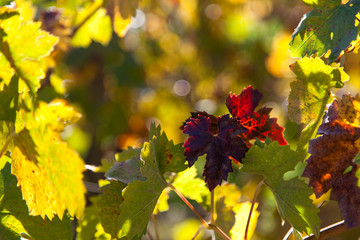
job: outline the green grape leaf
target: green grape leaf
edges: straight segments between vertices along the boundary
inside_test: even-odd
[[[111,234],[112,238],[116,238],[119,231],[119,227],[121,223],[120,219],[121,217],[120,205],[123,202],[122,191],[126,186],[123,182],[113,181],[111,183],[100,188],[101,193],[102,192],[101,196],[99,200],[96,204],[101,210],[99,214],[104,231]]]
[[[341,4],[341,0],[326,0],[312,1],[306,0],[307,3],[315,8],[312,11],[305,14],[292,35],[292,40],[290,44],[291,57],[299,57],[310,56],[316,53],[318,57],[323,56],[330,49],[329,62],[333,62],[341,55],[343,51],[347,49],[352,41],[356,39],[358,34],[358,28],[356,25],[356,15],[360,8],[360,1],[351,0],[345,4]]]
[[[14,1],[12,0],[0,0],[0,6],[4,6],[9,4]]]
[[[155,148],[156,144],[156,139],[155,137],[149,142],[144,144],[141,154],[141,159],[145,162],[141,169],[142,176],[146,177],[146,181],[135,181],[127,186],[123,195],[124,201],[120,207],[120,223],[121,228],[119,236],[128,239],[134,239],[132,238],[140,239],[146,229],[147,224],[151,215],[152,214],[160,195],[167,185],[159,170],[159,163],[156,157],[156,152]]]
[[[18,184],[21,188],[23,197],[27,204],[31,215],[41,215],[44,219],[46,215],[51,220],[57,214],[61,219],[66,209],[73,216],[81,217],[85,204],[84,194],[86,190],[82,181],[82,172],[84,169],[84,163],[78,154],[67,146],[61,139],[59,134],[65,126],[78,119],[79,115],[76,111],[63,100],[55,100],[48,104],[41,102],[35,112],[22,116],[26,121],[26,127],[16,134],[13,146],[9,148],[12,160],[12,171],[18,180]],[[23,121],[19,116],[16,121]]]
[[[320,220],[317,214],[319,211],[312,203],[309,197],[312,193],[312,191],[303,180],[296,178],[286,181],[282,178],[286,172],[294,170],[295,166],[302,160],[301,156],[296,152],[291,150],[289,145],[281,146],[276,142],[274,142],[269,145],[265,145],[263,149],[257,146],[253,146],[247,153],[243,163],[242,171],[256,173],[265,176],[265,185],[269,187],[273,193],[277,204],[279,213],[282,218],[287,220],[294,228],[301,232],[306,232],[309,236],[312,232],[317,236],[319,235],[320,225]]]
[[[31,236],[31,239],[41,239],[46,240],[55,239],[71,239],[72,235],[71,228],[71,219],[65,215],[61,221],[58,217],[54,217],[51,222],[48,218],[44,219],[39,216],[30,216],[28,213],[28,208],[25,202],[22,198],[21,190],[17,186],[17,182],[15,176],[11,175],[11,167],[9,163],[6,163],[2,169],[0,175],[0,181],[1,189],[0,194],[1,198],[0,203],[0,240],[8,240],[19,239],[23,235]],[[1,157],[1,166],[5,161],[5,157]]]
[[[4,70],[4,72],[0,73],[0,77],[7,83],[13,75],[15,71],[23,81],[28,89],[35,94],[40,85],[40,80],[44,78],[45,74],[40,62],[44,57],[48,56],[57,42],[58,38],[40,29],[41,22],[24,21],[19,15],[14,15],[0,22],[1,37],[0,42],[1,49],[0,60],[1,66]],[[19,92],[23,92],[26,88],[20,84],[19,87]]]
[[[124,156],[125,155],[134,154],[133,156],[125,161],[119,162],[115,162],[105,174],[105,176],[109,179],[119,180],[120,181],[124,183],[128,184],[136,180],[138,180],[143,181],[147,179],[141,176],[140,168],[141,166],[140,153],[141,149],[131,149],[118,153],[116,159],[123,158]]]
[[[109,191],[103,193],[99,203],[102,210],[102,216],[106,216],[109,219],[117,219],[110,222],[102,217],[101,223],[106,233],[110,233],[113,238],[117,237],[121,239],[140,239],[146,230],[149,219],[152,214],[160,196],[163,190],[168,186],[163,176],[164,169],[178,170],[178,161],[169,161],[177,158],[169,158],[169,153],[176,157],[177,153],[171,151],[177,151],[177,145],[174,146],[172,142],[167,139],[165,133],[161,134],[160,127],[156,127],[152,125],[150,133],[150,141],[144,143],[140,153],[140,173],[144,180],[140,181],[135,179],[120,193],[119,189],[116,192],[109,187]],[[123,156],[119,154],[116,159],[124,160],[124,155],[136,157],[136,154],[132,156],[131,151],[125,152]],[[106,210],[107,205],[113,206],[117,209]]]
[[[173,172],[177,173],[185,170],[188,166],[186,163],[186,159],[184,155],[184,149],[181,143],[174,145],[173,141],[168,139],[165,132],[161,132],[160,126],[156,127],[153,123],[150,130],[149,137],[151,139],[156,136],[155,146],[156,152],[155,152],[157,160],[159,164],[159,168],[161,173],[169,172]]]
[[[8,85],[4,84],[3,87],[2,91],[0,91],[0,103],[1,101],[0,110],[0,121],[5,121],[15,123],[16,117],[16,112],[18,104],[18,78],[15,74],[11,79]]]
[[[227,234],[228,234],[235,223],[235,213],[233,210],[233,206],[226,206],[224,202],[226,198],[227,197],[223,197],[219,199],[218,198],[215,205],[216,215],[216,219],[215,224],[223,231]],[[221,237],[218,233],[214,233],[216,234],[216,239],[221,239]]]

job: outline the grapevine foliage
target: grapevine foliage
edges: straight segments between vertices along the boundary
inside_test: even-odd
[[[86,207],[86,191],[83,181],[84,163],[79,154],[63,140],[63,132],[83,116],[62,96],[65,92],[61,85],[62,79],[56,74],[67,75],[56,64],[70,48],[89,48],[93,41],[105,46],[111,43],[113,31],[121,38],[127,33],[141,1],[135,0],[57,1],[57,8],[51,8],[37,14],[30,2],[0,0],[0,227],[0,239],[74,239],[71,220],[78,219],[77,239],[141,239],[148,229],[150,216],[169,210],[170,189],[175,187],[186,197],[208,209],[210,204],[210,189],[215,195],[211,215],[217,216],[213,223],[233,239],[252,238],[259,215],[257,203],[241,202],[243,194],[235,183],[222,184],[237,167],[242,171],[264,176],[264,183],[273,193],[281,218],[289,222],[299,237],[300,233],[319,235],[320,222],[319,211],[309,198],[314,193],[317,198],[331,190],[331,200],[337,201],[348,228],[360,226],[360,192],[358,155],[360,151],[360,97],[348,95],[336,99],[332,88],[341,88],[349,77],[336,61],[347,52],[359,52],[359,19],[360,1],[322,0],[302,0],[314,9],[304,15],[291,37],[290,48],[291,56],[301,58],[289,66],[297,78],[290,85],[291,90],[288,100],[288,113],[290,120],[304,127],[295,147],[288,144],[283,135],[284,130],[270,114],[271,108],[258,106],[264,95],[250,85],[238,95],[230,93],[225,100],[229,113],[217,117],[202,111],[192,113],[180,129],[189,136],[184,143],[175,144],[156,124],[151,124],[148,141],[136,147],[122,150],[115,155],[115,161],[104,162],[103,166],[96,169],[105,173],[106,180],[99,181],[101,194],[90,199],[91,205]],[[185,1],[171,1],[162,7],[172,13],[171,28],[177,28],[175,19],[183,17],[194,25],[198,24],[186,11],[195,7]],[[162,22],[151,12],[147,24],[152,40],[160,38]],[[168,51],[167,46],[179,41],[175,33],[161,35],[159,47],[153,47],[153,52]],[[39,93],[50,81],[58,97],[49,99]],[[205,153],[206,159],[203,174],[204,180],[197,176],[202,169],[195,168],[196,162]],[[192,53],[180,56],[185,59],[197,54],[190,41],[180,43]],[[135,33],[129,41],[123,41],[127,51],[132,51],[138,40]],[[173,59],[163,58],[150,67],[152,75],[159,77],[155,67]],[[212,4],[204,13],[215,22],[216,4]],[[245,234],[248,214],[253,209],[249,224],[249,231]],[[110,76],[103,85],[110,89],[113,83]],[[166,71],[170,72],[175,68],[173,62]],[[178,7],[183,14],[174,14]],[[127,121],[134,129],[137,124]],[[144,62],[152,62],[146,56]]]
[[[310,141],[309,148],[311,155],[307,161],[308,163],[302,176],[309,177],[310,181],[309,184],[313,189],[316,196],[319,197],[331,189],[331,199],[338,201],[339,206],[346,223],[347,227],[354,227],[360,225],[359,209],[356,207],[360,201],[360,191],[357,174],[358,169],[358,165],[352,161],[359,152],[360,126],[360,114],[358,106],[359,102],[359,98],[354,98],[349,95],[344,95],[342,99],[336,100],[331,104],[318,131],[321,136]]]
[[[185,158],[183,155],[183,148],[180,144],[174,145],[173,142],[168,140],[165,134],[160,128],[152,125],[149,138],[149,142],[144,143],[143,148],[136,150],[130,149],[119,154],[118,159],[126,161],[122,162],[128,166],[133,166],[126,171],[116,171],[118,168],[116,163],[110,168],[106,174],[111,179],[118,180],[100,188],[103,193],[98,205],[101,209],[101,221],[105,231],[111,234],[112,238],[129,239],[140,239],[145,232],[149,219],[153,212],[159,198],[163,190],[168,186],[163,174],[168,171],[179,172],[185,169]]]
[[[305,14],[301,20],[298,26],[295,30],[292,36],[292,40],[290,44],[291,53],[293,57],[300,57],[309,56],[316,54],[321,58],[328,50],[332,51],[328,57],[331,63],[344,53],[341,52],[348,48],[351,42],[357,38],[358,30],[356,14],[360,9],[360,3],[356,0],[349,0],[346,4],[342,4],[341,0],[320,0],[318,1],[303,1],[315,9]]]
[[[269,145],[264,145],[263,148],[258,146],[253,146],[248,152],[243,162],[242,172],[251,172],[263,175],[265,178],[265,184],[270,188],[274,195],[280,215],[284,219],[288,220],[292,226],[300,232],[313,233],[317,236],[319,236],[320,226],[320,220],[317,214],[319,211],[309,198],[312,192],[305,182],[296,177],[286,181],[283,176],[287,172],[294,169],[297,164],[301,161],[301,156],[296,152],[291,150],[289,146],[281,146],[276,142],[274,142]]]
[[[262,97],[261,93],[250,86],[245,89],[237,96],[230,93],[225,103],[233,117],[231,117],[227,114],[217,118],[204,112],[193,113],[191,118],[187,119],[182,127],[184,133],[188,134],[189,138],[184,142],[185,155],[190,167],[194,164],[198,157],[206,153],[206,162],[203,174],[210,190],[213,190],[217,185],[221,185],[222,180],[227,180],[228,173],[233,171],[231,162],[231,158],[240,163],[251,145],[250,140],[257,138],[263,140],[267,136],[283,145],[287,143],[284,138],[282,133],[284,129],[277,124],[275,118],[269,118],[270,108],[262,108],[258,111],[254,111]]]

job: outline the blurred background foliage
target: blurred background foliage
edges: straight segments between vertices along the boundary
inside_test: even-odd
[[[271,116],[278,118],[279,124],[285,127],[285,137],[290,144],[295,144],[301,128],[287,119],[287,98],[290,90],[289,83],[295,78],[288,66],[296,60],[289,58],[288,47],[291,35],[303,15],[311,9],[298,0],[164,0],[120,1],[119,9],[124,17],[132,16],[128,31],[121,27],[127,24],[126,19],[116,22],[120,26],[116,33],[111,29],[114,22],[115,7],[110,3],[106,9],[101,1],[77,0],[64,0],[52,1],[38,0],[30,2],[21,0],[16,2],[25,13],[42,22],[42,28],[61,38],[52,55],[53,60],[47,63],[50,67],[39,91],[39,98],[48,102],[59,96],[69,100],[84,116],[77,124],[68,126],[62,136],[84,159],[86,164],[100,166],[102,160],[113,159],[114,153],[130,146],[140,146],[147,137],[151,121],[160,123],[167,136],[176,143],[184,141],[184,136],[178,128],[189,116],[191,111],[206,111],[217,116],[226,113],[225,100],[229,92],[239,94],[244,87],[252,85],[265,95],[260,105],[273,108]],[[159,225],[161,239],[191,239],[201,224],[176,196],[170,193],[170,211],[158,215],[157,221],[150,221],[149,230],[155,236],[152,226]],[[260,214],[254,239],[281,239],[289,229],[288,224],[282,227],[271,192],[264,188],[258,197]],[[353,54],[348,54],[340,60],[351,79],[341,91],[359,92],[360,86],[360,58]],[[236,171],[229,176],[229,181],[234,183],[241,189],[241,199],[251,201],[257,184],[261,178]],[[330,202],[321,213],[324,226],[341,219],[336,204]],[[85,177],[88,182],[96,182],[104,176],[87,171]],[[207,239],[212,235],[203,229],[196,239]],[[197,165],[200,177],[204,162],[198,161]],[[92,208],[86,210],[91,213]]]

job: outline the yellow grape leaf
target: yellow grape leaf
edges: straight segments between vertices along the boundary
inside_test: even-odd
[[[116,11],[114,17],[113,24],[114,30],[120,38],[124,37],[129,29],[131,21],[131,17],[127,18],[124,19],[119,11]]]
[[[79,28],[76,32],[71,41],[72,45],[76,47],[83,47],[85,48],[89,46],[93,40],[100,43],[105,46],[110,42],[112,35],[111,21],[110,16],[106,15],[106,10],[103,8],[98,9],[83,25],[79,26]],[[79,16],[76,22],[81,25],[81,21],[84,21],[84,16],[88,16],[90,12],[94,10],[92,9],[102,3],[102,1],[96,1],[91,5],[90,5],[81,12],[80,11]]]
[[[244,239],[245,231],[245,227],[247,223],[248,218],[251,206],[251,202],[244,202],[237,204],[233,209],[236,214],[235,215],[235,223],[231,230],[230,229],[231,238],[234,240],[242,240]],[[259,212],[255,209],[257,209],[258,204],[256,203],[253,209],[250,221],[249,229],[248,230],[247,239],[251,239],[255,229],[259,215]]]
[[[40,85],[40,80],[45,77],[45,72],[42,68],[39,62],[46,56],[48,56],[57,42],[58,38],[40,29],[41,22],[24,21],[20,15],[14,15],[0,21],[0,26],[1,36],[0,42],[1,48],[0,59],[1,67],[6,72],[1,74],[1,77],[7,81],[11,78],[15,71],[23,81],[19,86],[19,92],[22,92],[26,90],[24,83],[29,90],[36,92]]]
[[[113,27],[116,34],[121,38],[125,36],[130,27],[131,19],[131,17],[135,15],[136,13],[136,9],[138,8],[139,0],[126,0],[122,1],[114,0],[110,0],[107,7],[110,15],[112,18]]]
[[[67,146],[61,139],[59,134],[67,124],[74,122],[79,118],[79,114],[63,100],[56,100],[48,104],[41,102],[34,114],[18,115],[17,121],[22,121],[21,117],[26,118],[26,127],[18,133],[14,140],[14,145],[10,148],[12,160],[12,172],[17,177],[18,183],[22,191],[23,197],[27,204],[31,215],[39,215],[43,217],[47,216],[50,220],[57,214],[61,219],[66,209],[73,216],[81,217],[85,204],[85,200],[84,195],[86,190],[82,181],[82,172],[84,169],[84,163],[78,154]]]
[[[239,201],[241,196],[241,192],[239,188],[234,184],[225,183],[225,184],[215,188],[214,190],[216,199],[221,199],[219,198],[225,197],[225,198],[224,202],[225,206],[232,206],[236,205]]]
[[[203,235],[203,231],[200,231],[196,238],[193,238],[201,226],[198,220],[194,218],[189,218],[180,223],[176,224],[173,228],[172,233],[172,239],[175,240],[186,240],[191,239],[198,240],[205,239]]]
[[[154,210],[153,213],[155,215],[159,214],[161,212],[165,212],[169,210],[169,206],[168,202],[169,196],[170,188],[165,188],[162,193],[161,193]]]
[[[178,174],[173,183],[174,186],[186,197],[196,201],[199,203],[203,202],[206,197],[210,195],[210,193],[203,180],[195,176],[197,176],[196,168],[192,167],[193,168],[189,168],[182,172],[178,173]]]

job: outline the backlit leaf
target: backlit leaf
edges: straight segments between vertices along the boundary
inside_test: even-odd
[[[230,157],[239,160],[243,158],[248,148],[241,138],[237,136],[244,131],[240,126],[236,119],[231,119],[228,114],[217,118],[217,129],[212,129],[212,125],[211,118],[199,114],[197,118],[191,118],[189,122],[185,125],[183,132],[190,136],[184,143],[185,155],[190,167],[194,164],[198,157],[206,153],[207,154],[205,168],[203,174],[210,190],[214,189],[216,186],[221,184],[222,180],[227,180],[228,173],[233,171]]]
[[[331,88],[336,87],[338,88],[343,86],[343,82],[347,81],[349,77],[343,70],[343,68],[326,65],[320,58],[310,58],[306,57],[295,62],[291,67],[297,78],[296,80],[290,83],[291,91],[288,100],[288,111],[290,119],[299,124],[301,123],[309,125],[302,131],[298,145],[298,152],[305,156],[306,156],[309,139],[316,137],[316,132],[320,124],[326,108],[326,106],[333,98],[331,94]]]
[[[347,227],[355,227],[360,225],[360,213],[357,203],[360,203],[360,189],[358,186],[358,179],[356,175],[359,166],[352,161],[359,152],[360,127],[360,100],[358,97],[354,98],[349,95],[344,95],[342,99],[336,100],[331,104],[318,131],[321,136],[310,141],[309,148],[310,157],[307,161],[307,165],[302,176],[309,177],[309,186],[312,187],[317,199],[331,189],[331,199],[338,201],[339,206]]]
[[[175,145],[169,141],[164,133],[161,134],[161,129],[152,125],[150,132],[150,141],[144,144],[140,154],[141,163],[140,170],[141,176],[146,180],[140,181],[135,179],[120,193],[121,190],[117,189],[115,193],[111,188],[108,193],[103,193],[102,198],[107,199],[106,203],[99,205],[106,213],[107,219],[116,219],[115,223],[110,223],[106,220],[102,219],[102,223],[104,230],[112,235],[112,237],[118,237],[121,239],[141,239],[146,230],[147,225],[162,192],[168,186],[162,174],[169,169],[178,171],[179,162],[173,159],[178,155],[178,149],[182,149],[181,145]],[[107,210],[106,205],[114,206],[115,210]],[[182,162],[182,167],[185,160],[181,155]],[[173,158],[169,157],[169,154],[173,155]],[[119,158],[123,158],[120,153]],[[116,196],[112,197],[108,194]]]
[[[205,197],[209,196],[209,192],[203,180],[197,177],[197,172],[195,167],[191,168],[189,168],[182,172],[178,173],[173,183],[173,184],[182,194],[188,198],[196,201],[199,203],[203,202]]]
[[[344,82],[348,80],[349,76],[344,72],[342,68],[337,67],[335,68],[325,64],[320,58],[308,58],[306,57],[295,62],[291,67],[292,71],[296,74],[297,79],[290,84],[291,90],[288,101],[288,110],[290,119],[298,124],[302,123],[307,124],[319,118],[321,118],[325,110],[326,106],[332,99],[330,89],[334,87],[342,87]]]
[[[140,168],[141,166],[140,153],[141,149],[136,149],[136,151],[132,149],[130,149],[120,153],[117,155],[124,155],[129,151],[134,153],[134,155],[130,158],[125,161],[119,162],[115,162],[105,174],[105,178],[106,177],[110,179],[118,180],[126,184],[133,182],[134,180],[138,180],[142,181],[146,180],[146,178],[141,176]]]
[[[296,152],[291,150],[289,146],[280,146],[277,142],[273,142],[269,145],[265,145],[263,149],[257,146],[253,146],[247,153],[243,163],[242,171],[247,172],[251,172],[263,175],[265,178],[265,185],[269,187],[273,193],[275,198],[280,216],[288,221],[296,229],[301,232],[306,232],[308,235],[313,233],[317,236],[319,235],[320,225],[320,220],[317,214],[319,211],[312,203],[309,197],[311,196],[312,192],[303,180],[296,178],[286,181],[285,181],[283,177],[286,172],[294,170],[295,166],[302,160],[300,155]]]
[[[329,61],[332,62],[336,60],[350,45],[351,41],[355,40],[358,34],[358,28],[355,24],[357,12],[360,10],[360,2],[353,0],[348,1],[346,4],[342,4],[341,0],[321,0],[317,1],[306,1],[315,8],[310,12],[306,13],[292,35],[292,40],[290,44],[290,49],[292,57],[299,57],[310,56],[316,53],[318,57],[323,56],[330,49]]]
[[[157,162],[159,162],[160,172],[162,173],[169,172],[173,172],[177,173],[182,171],[187,168],[186,160],[184,156],[184,149],[181,143],[175,145],[172,140],[168,140],[165,131],[161,132],[160,126],[155,127],[154,123],[151,127],[149,135],[149,139],[156,137],[155,145]]]
[[[255,112],[255,109],[263,96],[258,90],[252,89],[252,86],[242,89],[244,90],[239,95],[229,94],[226,100],[226,104],[232,116],[238,118],[240,122],[242,127],[246,128],[246,131],[242,134],[244,139],[248,141],[252,140],[257,138],[261,140],[265,140],[266,136],[269,136],[272,140],[277,141],[282,145],[288,144],[284,138],[283,133],[284,128],[283,128],[277,124],[277,118],[269,118],[270,111],[273,109],[264,107]]]
[[[97,205],[101,210],[99,214],[104,231],[111,234],[113,238],[116,238],[118,231],[119,233],[120,227],[119,229],[121,223],[120,218],[121,211],[120,210],[120,204],[123,202],[122,191],[126,185],[126,184],[116,181],[111,182],[111,183],[100,188],[101,193],[102,192],[100,200],[97,203]]]
[[[105,46],[110,42],[112,35],[111,21],[109,16],[106,13],[106,9],[101,8],[94,13],[78,30],[74,36],[71,41],[72,45],[76,47],[83,47],[85,48],[89,46],[93,40],[100,43]],[[81,15],[87,15],[89,10],[90,12],[94,6],[90,6],[78,15],[80,16],[78,22],[82,20]],[[96,1],[92,4],[102,4]]]
[[[23,197],[27,204],[31,215],[37,215],[46,216],[51,220],[56,214],[61,218],[67,209],[72,216],[81,216],[85,205],[85,197],[84,199],[85,188],[82,182],[82,172],[85,168],[82,160],[77,153],[68,147],[66,143],[62,142],[59,134],[65,126],[78,119],[80,115],[73,108],[67,105],[65,101],[56,100],[48,104],[40,102],[39,106],[34,114],[31,113],[23,116],[27,121],[26,127],[17,134],[14,140],[14,146],[10,148],[12,161],[12,170],[17,179],[22,191]],[[21,121],[20,117],[17,121]]]
[[[245,235],[245,227],[247,223],[251,207],[251,203],[249,202],[241,202],[234,206],[233,210],[235,213],[235,223],[231,229],[230,232],[233,240],[243,240]],[[255,231],[255,230],[257,223],[258,218],[260,214],[257,210],[258,205],[256,202],[255,205],[252,211],[249,228],[247,235],[247,239],[251,239]]]
[[[19,239],[24,234],[32,237],[32,239],[42,239],[46,240],[55,239],[71,239],[72,234],[71,229],[71,223],[70,218],[66,215],[61,221],[58,217],[54,217],[51,222],[48,218],[43,219],[39,216],[30,216],[28,212],[28,208],[25,202],[22,198],[21,191],[17,184],[15,176],[11,175],[11,167],[8,162],[1,170],[0,179],[0,185],[4,187],[0,194],[1,198],[0,203],[0,237],[2,240]],[[2,157],[1,161],[5,161],[5,157]]]
[[[24,21],[18,14],[11,17],[0,21],[0,27],[2,32],[0,44],[1,46],[0,62],[5,64],[1,66],[6,71],[0,75],[6,82],[8,78],[9,80],[16,71],[25,84],[27,88],[33,92],[36,92],[40,85],[40,81],[45,75],[44,70],[39,62],[53,50],[53,46],[57,43],[58,38],[40,29],[40,22]],[[24,85],[19,85],[19,93],[25,90]]]

